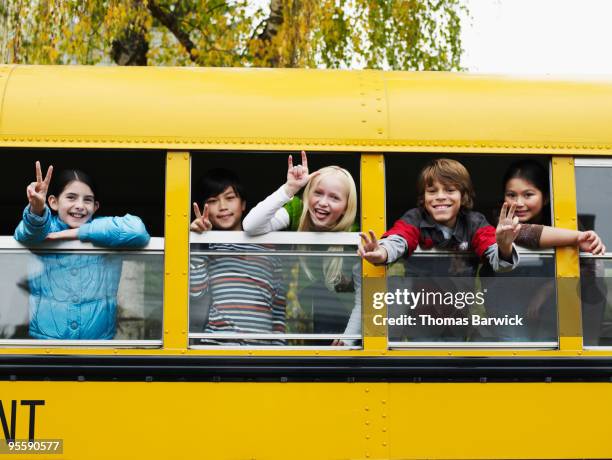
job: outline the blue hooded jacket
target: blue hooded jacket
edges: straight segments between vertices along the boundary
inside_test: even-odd
[[[121,275],[122,257],[116,254],[100,255],[82,254],[38,254],[36,266],[31,269],[29,275],[30,301],[30,316],[29,333],[31,337],[43,339],[112,339],[116,332],[116,320],[117,292]],[[140,218],[128,214],[122,217],[98,217],[78,228],[78,239],[99,246],[114,248],[136,248],[145,246],[150,238]],[[22,220],[15,230],[14,238],[22,244],[43,242],[49,233],[70,228],[46,207],[42,217],[32,213],[29,206],[24,209]]]

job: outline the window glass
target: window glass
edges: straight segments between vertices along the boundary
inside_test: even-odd
[[[361,263],[356,254],[356,246],[296,246],[249,243],[213,243],[209,244],[191,244],[190,335],[193,345],[330,345],[337,339],[346,341],[346,345],[355,345],[360,337],[360,287]],[[352,332],[346,330],[353,310],[356,315]]]
[[[612,271],[612,254],[609,252],[602,256],[595,257],[581,252],[580,259],[580,278],[582,310],[583,340],[585,346],[612,346],[612,309],[607,299]],[[612,244],[612,213],[608,212],[609,208],[604,191],[612,181],[612,162],[608,159],[576,159],[576,181],[578,224],[580,230],[594,230],[608,247]]]
[[[554,346],[557,340],[557,320],[555,295],[554,260],[552,255],[521,254],[521,265],[509,273],[496,273],[481,264],[474,257],[464,253],[458,254],[441,253],[427,254],[421,252],[412,255],[409,259],[394,263],[389,269],[387,290],[394,295],[388,306],[389,324],[389,335],[391,346],[407,346],[411,344],[428,343],[433,346],[446,342],[463,342],[476,345],[483,344],[523,343],[527,345]],[[479,271],[478,276],[474,276],[474,270]]]
[[[74,341],[93,340],[100,344],[120,345],[125,341],[128,346],[161,345],[163,272],[163,232],[165,168],[165,151],[130,151],[23,149],[3,149],[3,166],[12,172],[0,184],[0,255],[3,274],[0,310],[0,334],[4,341],[44,339],[58,341]],[[33,184],[37,197],[26,194],[26,186]]]
[[[387,289],[390,294],[388,308],[390,346],[455,346],[555,347],[558,342],[558,331],[554,253],[538,248],[539,236],[530,241],[524,233],[512,262],[503,261],[496,244],[495,229],[504,200],[517,202],[517,216],[528,224],[527,215],[532,208],[524,205],[523,191],[516,198],[515,187],[508,184],[511,171],[523,157],[450,157],[451,162],[432,173],[434,181],[444,182],[444,188],[424,187],[420,198],[417,186],[421,170],[435,158],[388,154],[386,158],[387,184],[387,229],[392,229],[385,242],[388,253],[400,258],[389,266],[387,273]],[[540,223],[549,223],[551,218],[548,158],[530,157],[528,167],[538,171],[542,190],[537,213],[530,217]],[[467,198],[470,184],[474,191],[471,210]],[[452,177],[452,187],[448,187],[448,177]],[[406,257],[417,246],[417,251]],[[524,243],[529,249],[519,246]]]
[[[144,341],[151,345],[161,344],[162,315],[163,255],[161,250],[144,253],[122,253],[93,250],[87,253],[70,249],[63,250],[56,248],[51,250],[18,248],[9,238],[3,237],[0,241],[4,246],[0,251],[2,278],[2,288],[0,292],[1,323],[0,336],[2,340],[83,340]]]
[[[248,153],[212,152],[192,155],[192,201],[196,203],[191,220],[201,223],[191,228],[190,265],[190,343],[192,347],[225,346],[359,346],[361,337],[361,261],[356,254],[358,222],[359,159],[357,155],[308,153],[308,166],[311,173],[333,165],[322,188],[315,184],[309,193],[304,189],[290,197],[281,188],[287,177],[287,154],[252,152]],[[292,152],[294,166],[302,163],[300,152]],[[316,216],[309,214],[316,208]]]

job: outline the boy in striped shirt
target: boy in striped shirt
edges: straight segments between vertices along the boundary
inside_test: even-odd
[[[208,256],[191,256],[190,261],[190,298],[192,314],[194,305],[201,305],[201,300],[208,300],[209,312],[204,328],[204,333],[269,334],[285,332],[285,287],[282,274],[282,263],[278,257],[257,255],[257,251],[270,250],[264,246],[252,244],[210,244],[209,249],[219,251],[220,255]],[[200,233],[212,230],[241,231],[246,202],[242,185],[236,174],[226,169],[215,169],[208,172],[201,180],[199,190],[204,205],[201,212],[197,203],[193,203],[195,218],[190,227],[192,231]],[[260,345],[283,344],[280,340],[231,339],[203,339],[204,344],[241,345]],[[227,252],[236,252],[236,255],[227,255]]]

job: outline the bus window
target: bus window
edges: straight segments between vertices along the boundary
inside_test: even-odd
[[[197,204],[192,219],[207,212],[206,225],[192,228],[190,251],[190,343],[192,347],[227,346],[322,346],[341,345],[348,347],[358,346],[361,339],[361,263],[356,253],[358,239],[357,230],[358,214],[344,231],[322,232],[292,231],[288,228],[273,228],[251,233],[243,232],[243,220],[253,207],[284,184],[287,172],[287,153],[220,153],[192,154],[192,200]],[[358,185],[359,175],[359,158],[353,155],[311,154],[308,159],[311,172],[331,164],[346,169]],[[293,153],[295,163],[300,164],[300,155]]]
[[[505,175],[521,158],[453,157],[451,162],[438,163],[430,170],[433,180],[447,184],[450,177],[457,181],[453,187],[423,187],[421,199],[417,189],[421,172],[435,158],[388,154],[386,158],[387,229],[409,243],[411,254],[408,258],[398,252],[387,271],[389,341],[391,347],[420,346],[452,346],[471,347],[496,346],[555,347],[558,341],[554,254],[551,250],[517,247],[519,257],[513,264],[499,260],[498,251],[491,247],[495,242],[494,230],[487,225],[496,225],[506,194]],[[546,175],[545,195],[549,196],[548,173],[548,159],[538,157],[534,160]],[[542,222],[550,222],[550,207],[548,201],[539,211]],[[471,203],[464,198],[469,194],[470,175],[475,195]],[[404,184],[415,184],[408,188]]]
[[[610,273],[612,273],[612,253],[608,252],[602,257],[580,252],[580,276],[582,311],[583,336],[584,346],[612,346],[612,310],[607,301],[607,294],[610,290]],[[605,192],[612,182],[612,159],[576,159],[575,163],[578,222],[579,231],[594,230],[609,247],[612,243],[612,215],[606,211],[609,207]]]
[[[164,176],[164,153],[155,153],[27,150],[6,152],[12,173],[0,186],[5,197],[0,245],[3,287],[0,291],[0,340],[7,345],[42,343],[38,339],[45,339],[44,346],[92,343],[98,345],[161,346],[163,265],[163,204]],[[47,205],[38,216],[29,206],[24,186],[37,181],[35,161],[40,161],[42,181],[53,164],[45,200]],[[138,184],[149,184],[145,189]]]

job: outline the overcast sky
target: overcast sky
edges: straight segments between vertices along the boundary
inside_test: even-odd
[[[574,75],[579,74],[612,76],[612,0],[464,0],[470,11],[470,16],[462,24],[462,35],[464,51],[462,65],[472,72],[526,74],[547,74]]]

